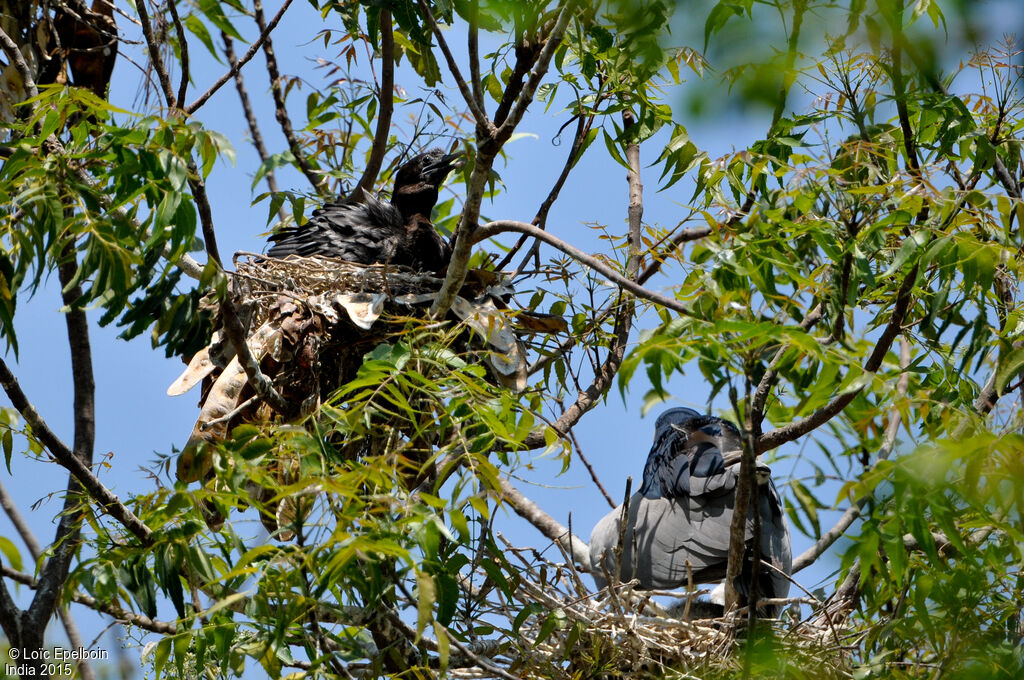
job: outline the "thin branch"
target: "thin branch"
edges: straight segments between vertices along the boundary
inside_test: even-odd
[[[462,96],[471,112],[478,128],[486,137],[492,137],[497,130],[488,118],[481,104],[474,96],[462,75],[441,30],[428,4],[422,0],[417,0],[418,5],[433,33]]]
[[[241,105],[246,119],[253,145],[258,153],[261,163],[266,163],[269,156],[259,126],[252,108],[250,100],[241,71],[236,71],[234,78]],[[238,62],[238,60],[233,48],[233,41],[229,35],[222,31],[221,35],[224,46],[224,52],[230,66],[234,68]],[[272,192],[277,193],[279,189],[276,179],[276,175],[273,169],[267,169],[264,175],[268,188]],[[288,216],[282,207],[278,212],[280,219],[284,220]]]
[[[43,552],[34,534],[28,526],[13,500],[7,492],[5,487],[0,482],[0,505],[25,544],[34,562],[38,563]],[[68,611],[63,606],[58,606],[57,611],[72,649],[84,648],[84,643],[76,624]],[[96,675],[87,659],[80,659],[77,664],[82,680],[95,680]]]
[[[810,547],[794,559],[792,565],[792,573],[796,573],[816,561],[852,524],[859,516],[868,499],[861,498],[848,508],[832,528],[824,534]],[[902,420],[899,408],[894,404],[890,410],[889,421],[886,428],[876,462],[888,459],[892,453]],[[906,397],[909,385],[909,373],[905,371],[909,366],[911,357],[910,344],[904,337],[900,339],[900,365],[903,372],[897,381],[896,393],[900,397]]]
[[[509,503],[514,511],[529,522],[545,536],[554,542],[558,543],[578,564],[577,568],[583,571],[589,572],[589,547],[587,543],[575,535],[571,535],[567,528],[543,510],[533,501],[524,495],[504,477],[500,481],[503,500]]]
[[[176,106],[179,107],[184,104],[190,75],[190,65],[187,38],[178,14],[175,0],[172,0],[167,3],[178,38],[179,43],[181,72],[176,100]]]
[[[99,612],[105,613],[126,624],[136,626],[145,630],[164,635],[175,635],[178,631],[174,624],[151,619],[141,614],[137,614],[110,603],[101,602],[90,596],[79,593],[73,593],[69,599]],[[14,570],[4,565],[0,565],[0,576],[26,586],[32,589],[38,588],[38,581],[31,576]],[[0,580],[0,592],[7,590]]]
[[[484,97],[480,69],[478,36],[479,30],[479,0],[471,0],[469,11],[467,43],[467,49],[469,57],[470,75],[470,83],[472,90],[473,99],[479,109],[484,112]]]
[[[631,296],[621,293],[615,313],[613,337],[604,360],[595,370],[593,379],[586,389],[579,393],[575,402],[571,405],[549,426],[563,436],[593,407],[610,386],[622,363],[635,312],[635,301]],[[642,186],[640,179],[640,162],[638,145],[631,143],[626,147],[631,169],[627,176],[629,190],[629,230],[628,234],[629,250],[626,266],[627,278],[622,277],[600,263],[598,271],[615,274],[615,281],[626,290],[656,302],[653,298],[661,298],[677,309],[682,306],[674,301],[652,293],[634,282],[638,274],[641,248]],[[574,257],[580,256],[597,264],[596,260],[532,225],[514,222],[494,222],[479,229],[478,234],[487,232],[489,226],[503,224],[537,237],[553,244]],[[545,441],[543,428],[538,428],[527,436],[523,443],[529,448],[537,448]],[[627,126],[635,124],[631,114],[624,112],[623,119]]]
[[[616,507],[615,502],[603,485],[598,477],[594,468],[586,456],[585,456],[573,430],[571,428],[568,433],[574,448],[580,460],[588,472],[595,485],[604,497],[612,510]]]
[[[182,109],[188,114],[192,114],[202,106],[218,90],[229,80],[236,76],[242,67],[251,60],[269,38],[270,33],[274,30],[293,0],[284,0],[283,4],[271,21],[261,28],[260,36],[248,49],[242,57],[206,91],[190,104]]]
[[[617,285],[640,298],[644,299],[687,316],[692,316],[692,312],[681,302],[654,292],[624,277],[596,258],[586,254],[548,232],[530,224],[511,220],[499,220],[482,225],[474,232],[473,239],[475,243],[505,232],[514,232],[526,234],[544,242],[594,270]]]
[[[704,238],[710,235],[712,229],[708,226],[693,228],[685,228],[673,235],[669,240],[669,244],[645,269],[638,278],[638,283],[644,284],[660,270],[668,256],[675,252],[682,244]],[[745,214],[751,208],[746,206],[741,214]],[[750,200],[751,206],[754,200],[751,196]]]
[[[254,17],[261,33],[265,35],[263,46],[267,69],[271,85],[271,91],[275,106],[275,117],[279,125],[299,168],[319,194],[326,195],[327,185],[325,177],[318,175],[311,165],[296,136],[288,113],[281,84],[282,80],[269,32],[270,28],[266,23],[261,0],[253,0],[253,7]]]
[[[152,28],[147,6],[148,0],[140,0],[136,3],[136,7],[152,65],[157,74],[167,105],[173,108],[180,104],[175,99],[169,76],[160,53],[161,42],[157,41]]]
[[[189,171],[188,182],[192,192],[195,205],[199,215],[201,228],[204,239],[206,252],[209,260],[216,263],[219,269],[224,269],[219,253],[213,221],[211,204],[206,190],[206,186],[200,170],[193,159],[189,158],[187,166]]]
[[[560,173],[556,181],[539,207],[537,213],[531,223],[541,229],[545,229],[547,217],[577,161],[584,142],[596,116],[592,114],[588,116],[577,116],[577,126],[571,146]],[[503,270],[527,240],[528,236],[523,234],[504,257],[501,262],[495,265],[495,269],[499,271]],[[523,270],[527,262],[537,251],[540,244],[536,243],[528,252],[516,272]]]
[[[38,561],[42,551],[40,545],[4,486],[0,482],[0,505],[6,514],[27,548],[34,561]]]
[[[84,463],[76,457],[68,447],[56,435],[42,418],[23,392],[17,380],[4,360],[0,357],[0,383],[12,404],[31,427],[33,436],[44,446],[59,463],[70,471],[104,510],[119,522],[144,545],[151,545],[153,541],[152,531],[119,500],[111,491],[107,489]]]
[[[389,136],[394,105],[394,44],[391,12],[387,9],[381,9],[380,14],[381,55],[382,67],[378,98],[379,102],[376,127],[369,158],[362,174],[354,189],[349,193],[349,199],[355,201],[363,201],[364,191],[372,191],[382,166]]]
[[[756,437],[761,437],[761,428],[764,416],[764,409],[770,392],[776,383],[778,375],[778,367],[787,351],[792,347],[792,343],[786,342],[777,350],[757,386],[750,406],[751,422]],[[823,317],[823,306],[820,302],[800,323],[798,327],[806,333]]]
[[[831,402],[805,418],[769,432],[760,437],[757,443],[757,454],[772,449],[814,430],[842,411],[862,391],[862,387],[833,398]],[[869,373],[875,373],[881,365],[893,342],[899,333],[911,302],[911,294],[919,269],[918,265],[914,265],[904,279],[898,292],[889,321],[882,333],[872,353],[864,364],[863,371]]]

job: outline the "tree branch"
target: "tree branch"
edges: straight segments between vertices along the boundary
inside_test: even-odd
[[[73,457],[87,468],[92,465],[95,438],[95,385],[87,319],[84,309],[74,305],[84,296],[80,284],[76,283],[78,267],[74,242],[68,239],[62,249],[58,272],[63,303],[66,309],[65,318],[72,371],[74,431]],[[78,507],[82,499],[82,487],[74,475],[69,475],[63,507],[52,544],[53,552],[42,568],[35,597],[23,617],[23,637],[37,631],[40,644],[47,624],[57,604],[57,599],[67,577],[71,562],[78,548],[82,515]]]
[[[372,191],[382,166],[389,136],[394,105],[394,44],[391,12],[387,9],[381,9],[380,16],[382,70],[378,96],[379,102],[376,127],[369,158],[362,174],[354,189],[349,193],[349,201],[362,202],[365,191]]]
[[[4,486],[0,482],[0,505],[25,544],[34,562],[38,563],[42,553],[40,545]],[[74,621],[69,612],[63,606],[58,606],[57,611],[72,649],[84,648],[84,642]],[[85,659],[81,659],[76,663],[83,680],[95,680],[96,676],[90,663]],[[0,581],[0,588],[5,588],[4,584]],[[2,607],[2,596],[0,596],[0,607]]]
[[[266,163],[269,156],[245,86],[244,80],[240,71],[236,70],[234,78],[241,105],[246,119],[253,145],[259,156],[261,163]],[[233,42],[230,36],[222,31],[221,35],[224,46],[224,52],[229,64],[234,69],[239,62],[233,48]],[[264,175],[268,188],[272,192],[277,193],[279,189],[276,179],[276,175],[273,169],[267,169]],[[288,216],[282,207],[278,212],[279,216],[282,220]]]
[[[685,243],[701,239],[707,237],[711,232],[711,228],[707,226],[702,227],[682,229],[669,239],[669,246],[665,248],[661,255],[653,259],[638,278],[638,283],[644,284],[659,271],[663,265],[665,258]]]
[[[433,33],[441,50],[450,71],[466,104],[472,114],[478,130],[478,138],[483,131],[485,137],[492,137],[496,131],[494,124],[489,120],[482,106],[482,102],[477,101],[461,74],[460,70],[428,4],[422,0],[417,0],[418,5]]]
[[[544,242],[594,270],[620,287],[639,297],[687,316],[692,316],[692,312],[680,301],[656,293],[624,277],[596,258],[588,255],[548,232],[530,224],[511,220],[498,220],[483,225],[474,232],[473,241],[475,243],[505,232],[514,232],[526,234]]]
[[[184,104],[190,75],[190,65],[187,38],[185,33],[176,8],[176,4],[173,0],[167,3],[178,38],[180,51],[180,60],[181,72],[178,89],[175,102],[175,106],[180,108]]]
[[[762,453],[795,439],[814,430],[842,411],[861,391],[862,387],[836,397],[828,404],[805,418],[769,432],[758,439],[756,453]],[[897,335],[899,334],[904,319],[910,306],[912,290],[920,267],[915,264],[904,279],[899,290],[889,321],[863,368],[864,372],[873,373],[878,370]]]
[[[151,619],[141,614],[134,613],[110,603],[101,602],[90,596],[79,593],[73,593],[69,599],[96,611],[105,613],[124,623],[138,627],[148,631],[164,635],[175,635],[178,631],[174,624]],[[0,564],[0,576],[9,579],[33,589],[38,588],[38,581],[31,576],[14,570]],[[6,592],[6,588],[0,580],[0,593]]]
[[[56,436],[26,397],[15,377],[4,360],[0,357],[0,383],[11,402],[32,429],[32,434],[53,456],[57,462],[69,470],[81,483],[86,490],[100,505],[107,513],[117,520],[145,546],[153,543],[152,531],[97,479],[89,468]]]
[[[327,191],[326,180],[322,175],[318,175],[311,165],[296,136],[288,114],[281,84],[281,77],[270,36],[271,26],[266,23],[261,0],[253,0],[254,17],[263,37],[262,45],[271,86],[271,91],[275,106],[275,117],[279,125],[300,170],[318,193],[323,196]]]
[[[848,508],[832,528],[824,534],[811,546],[793,560],[792,573],[796,573],[813,563],[846,531],[859,516],[868,499],[861,498]],[[897,406],[893,405],[880,449],[875,464],[879,461],[888,459],[892,452],[901,422],[901,414]],[[910,342],[901,337],[900,346],[900,364],[904,372],[910,363]],[[903,372],[897,382],[897,394],[901,397],[905,397],[909,386],[909,373]]]
[[[503,142],[509,138],[521,120],[527,108],[532,101],[536,90],[547,71],[550,61],[561,42],[563,36],[576,4],[576,0],[568,0],[561,9],[551,33],[547,37],[545,44],[534,66],[532,73],[509,112],[508,118],[500,126],[495,136]]]
[[[778,367],[785,354],[791,347],[792,343],[785,343],[776,352],[756,388],[750,407],[751,423],[755,437],[761,437],[761,428],[764,417],[764,410],[769,393],[776,383],[778,375]],[[820,321],[823,315],[823,304],[819,303],[799,324],[799,328],[806,332]]]
[[[180,104],[175,99],[170,80],[169,75],[165,67],[160,51],[161,43],[156,40],[146,5],[149,0],[138,0],[135,4],[139,17],[143,34],[145,38],[151,64],[156,72],[168,107],[174,108]]]
[[[478,39],[479,25],[479,0],[471,0],[469,12],[467,43],[470,71],[470,81],[473,99],[479,109],[484,112],[484,99],[480,68]]]
[[[535,503],[524,495],[506,479],[500,479],[503,500],[507,501],[517,514],[525,519],[538,529],[543,535],[562,546],[569,555],[578,563],[577,569],[589,572],[589,547],[587,543],[575,535],[571,535],[567,528],[544,511]]]
[[[251,60],[260,49],[271,33],[276,27],[293,0],[285,0],[278,12],[265,27],[261,27],[261,33],[258,39],[250,46],[242,57],[206,91],[190,104],[184,108],[185,113],[192,114],[198,109],[229,80],[236,76],[242,67]]]

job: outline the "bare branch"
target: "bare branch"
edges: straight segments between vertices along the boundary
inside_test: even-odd
[[[567,528],[544,511],[535,503],[524,495],[506,479],[502,478],[501,482],[502,498],[510,504],[515,512],[532,524],[546,537],[562,546],[573,558],[578,564],[577,569],[589,572],[589,548],[587,543],[578,537],[570,534]]]
[[[271,33],[276,27],[293,0],[285,0],[276,15],[266,25],[261,27],[261,33],[258,39],[252,44],[241,58],[206,91],[190,104],[182,109],[188,114],[192,114],[197,110],[230,79],[236,76],[242,67],[251,60],[260,49]]]
[[[148,0],[140,0],[136,3],[136,7],[152,65],[157,74],[167,105],[172,108],[181,104],[175,98],[169,76],[160,53],[161,42],[156,39],[148,12],[147,4]]]
[[[269,156],[258,123],[254,114],[241,71],[236,71],[234,77],[237,91],[253,144],[262,163],[266,162]],[[221,35],[224,45],[224,52],[230,66],[234,68],[239,61],[234,51],[232,38],[222,31]],[[277,193],[279,189],[276,179],[276,175],[273,169],[267,169],[264,175],[267,185],[271,192]],[[288,216],[282,207],[278,212],[280,219],[284,219]]]
[[[382,66],[378,97],[379,102],[376,127],[369,157],[361,177],[349,195],[349,200],[362,201],[365,191],[372,191],[381,168],[389,137],[394,103],[394,44],[391,12],[387,9],[380,9],[381,55]]]
[[[470,84],[472,88],[473,99],[479,109],[484,112],[484,97],[480,69],[478,36],[479,28],[479,0],[471,0],[469,12],[467,43],[467,50],[469,55],[470,75]]]
[[[553,186],[538,209],[537,213],[532,222],[536,226],[541,229],[545,228],[548,214],[565,183],[578,158],[584,142],[594,120],[594,114],[587,116],[577,116],[577,125],[572,144],[561,171]],[[504,269],[527,240],[528,236],[523,234],[499,263],[495,265],[495,269],[500,271]],[[540,244],[536,243],[528,252],[522,263],[517,267],[516,272],[523,270],[530,258],[534,256]]]
[[[190,65],[187,38],[185,33],[176,8],[176,2],[172,1],[167,3],[178,37],[180,53],[180,63],[181,71],[178,89],[176,99],[176,106],[179,107],[183,105],[186,97],[190,73]]]
[[[595,485],[608,502],[610,508],[614,509],[616,506],[614,501],[601,482],[597,475],[595,470],[588,459],[584,454],[580,444],[571,428],[568,433],[578,457],[588,472]]]
[[[757,453],[761,453],[796,439],[820,426],[842,411],[860,392],[863,387],[838,396],[817,411],[802,419],[771,431],[760,437],[757,443]],[[876,372],[881,365],[893,342],[900,331],[911,302],[911,294],[919,269],[918,265],[914,265],[904,279],[898,292],[888,323],[880,336],[872,353],[864,364],[863,371],[870,373]]]
[[[117,520],[144,545],[150,545],[153,540],[151,530],[96,478],[92,472],[52,431],[27,398],[7,364],[0,357],[0,383],[12,404],[31,427],[33,435],[51,454],[61,465],[70,470],[86,490],[99,504],[104,510]]]
[[[292,153],[301,171],[320,195],[325,195],[327,191],[327,183],[325,178],[313,169],[294,131],[287,109],[281,84],[282,80],[270,36],[270,27],[266,23],[261,0],[254,0],[253,5],[254,17],[262,35],[265,35],[263,46],[267,69],[271,84],[271,91],[275,106],[275,116]]]
[[[861,510],[867,502],[867,498],[861,498],[848,508],[832,528],[824,534],[809,548],[794,559],[792,565],[792,572],[795,573],[815,562],[852,524],[859,516]],[[876,462],[888,459],[892,452],[902,420],[900,410],[896,404],[890,410],[889,419]],[[910,343],[904,338],[900,339],[900,364],[902,369],[906,370],[910,363]],[[896,391],[899,397],[905,397],[909,386],[909,373],[905,372],[898,378]]]
[[[492,137],[496,131],[494,124],[489,120],[482,106],[473,95],[461,74],[460,70],[428,4],[422,0],[417,0],[419,6],[430,27],[445,58],[446,62],[463,98],[474,118],[479,132],[483,132],[485,137]]]
[[[473,239],[475,243],[505,232],[515,232],[529,235],[550,245],[596,271],[625,290],[639,297],[687,316],[692,316],[692,312],[680,301],[656,293],[624,277],[596,258],[588,255],[548,232],[530,224],[511,220],[498,220],[481,226],[474,232]]]

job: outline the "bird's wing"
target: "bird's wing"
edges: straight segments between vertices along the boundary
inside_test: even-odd
[[[395,220],[401,226],[401,216],[393,206],[371,197],[372,203],[353,205],[331,202],[316,210],[306,224],[284,228],[269,238],[275,244],[266,252],[269,256],[282,258],[291,255],[307,256],[322,255],[363,264],[369,264],[389,262],[395,251],[401,231],[395,228]]]

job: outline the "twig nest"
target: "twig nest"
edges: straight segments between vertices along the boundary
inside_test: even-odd
[[[355,377],[366,353],[402,331],[408,317],[424,317],[444,281],[432,275],[387,265],[364,265],[321,257],[270,258],[242,252],[235,256],[236,272],[229,274],[228,295],[245,330],[248,348],[280,394],[308,414],[323,398]],[[168,395],[182,395],[201,382],[204,386],[197,423],[176,467],[178,479],[187,483],[212,478],[210,457],[201,453],[200,443],[221,441],[238,424],[270,420],[279,415],[256,397],[234,348],[216,321],[211,343],[192,358],[184,372],[168,387]],[[517,331],[513,326],[514,312],[505,305],[512,291],[501,277],[493,272],[473,271],[457,297],[447,319],[464,323],[470,332],[465,334],[464,348],[486,365],[496,383],[518,391],[526,387],[527,365],[525,346],[517,333],[537,332],[529,323]],[[218,302],[210,295],[206,303],[219,310]]]

